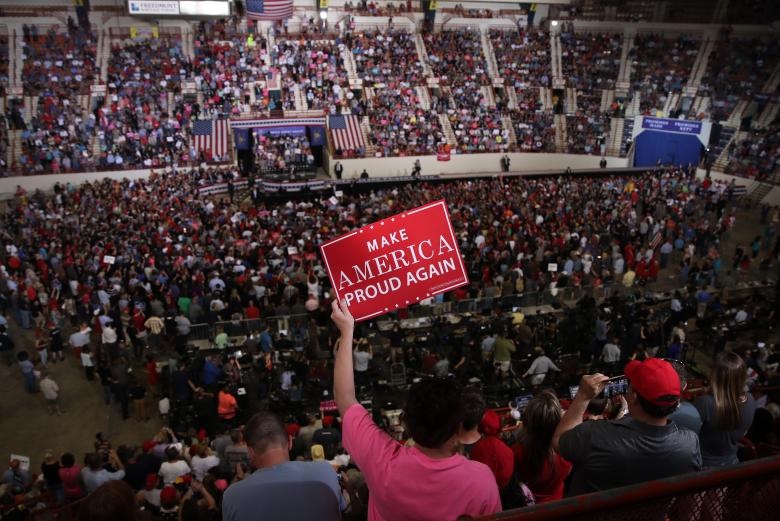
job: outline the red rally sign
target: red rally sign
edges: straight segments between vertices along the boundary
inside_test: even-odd
[[[345,300],[356,321],[366,320],[404,307],[468,283],[468,278],[452,227],[445,200],[439,200],[379,221],[341,236],[320,246],[321,251],[335,295],[339,300]]]

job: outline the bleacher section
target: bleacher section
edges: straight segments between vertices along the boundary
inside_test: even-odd
[[[437,22],[437,31],[419,33],[403,14],[395,25],[386,18],[370,18],[400,12],[383,4],[357,18],[323,30],[308,16],[304,24],[296,17],[285,30],[270,23],[249,23],[239,17],[218,21],[132,26],[107,17],[88,33],[51,18],[40,26],[28,25],[17,53],[0,26],[0,105],[8,121],[0,136],[0,160],[11,174],[161,166],[203,159],[189,130],[193,120],[200,118],[320,117],[332,114],[351,114],[359,117],[367,155],[385,157],[436,154],[445,142],[461,153],[520,151],[555,151],[576,154],[625,153],[635,115],[675,116],[683,109],[689,117],[712,118],[727,125],[713,151],[717,167],[746,175],[762,175],[755,168],[771,168],[773,153],[766,132],[777,118],[780,47],[777,38],[738,28],[730,32],[700,29],[683,34],[660,34],[634,21],[691,20],[722,18],[723,7],[699,0],[689,0],[659,7],[656,2],[624,0],[609,2],[578,1],[562,19],[620,21],[625,25],[603,32],[566,22],[551,32],[544,27],[515,25],[516,11],[485,12],[459,8]],[[722,153],[739,125],[754,126],[734,146],[747,139],[739,165],[729,165]],[[21,95],[11,93],[14,69],[19,71]]]
[[[745,107],[762,90],[777,66],[780,59],[780,42],[775,38],[733,38],[726,32],[722,32],[713,51],[714,59],[710,59],[698,92],[699,96],[707,96],[711,98],[711,118],[716,121],[728,121],[740,101],[746,102]],[[739,114],[735,119],[739,123]]]

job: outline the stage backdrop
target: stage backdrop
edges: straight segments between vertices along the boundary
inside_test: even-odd
[[[661,164],[684,166],[689,164],[698,165],[700,161],[703,146],[708,145],[712,122],[705,121],[670,119],[642,116],[636,117],[633,129],[634,151],[634,158],[633,167],[644,167],[655,166],[660,159]]]

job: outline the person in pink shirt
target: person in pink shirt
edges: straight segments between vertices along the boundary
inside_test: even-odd
[[[345,302],[333,301],[331,317],[341,333],[336,349],[334,375],[334,397],[342,418],[343,444],[365,477],[370,493],[368,511],[370,521],[414,520],[419,521],[454,521],[461,516],[479,516],[499,512],[502,508],[496,480],[487,466],[454,453],[463,416],[462,390],[453,379],[425,379],[413,385],[409,392],[404,409],[404,424],[414,443],[413,448],[401,445],[375,424],[370,415],[357,401],[355,393],[352,349],[354,320]]]

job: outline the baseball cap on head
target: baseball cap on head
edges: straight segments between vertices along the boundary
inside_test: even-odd
[[[315,444],[311,446],[311,456],[313,461],[323,461],[325,458],[324,451],[324,447],[320,444]]]
[[[658,358],[650,358],[642,362],[635,360],[630,361],[625,368],[625,376],[629,381],[632,389],[641,397],[648,402],[661,407],[670,405],[679,400],[681,394],[680,377],[669,362]]]

